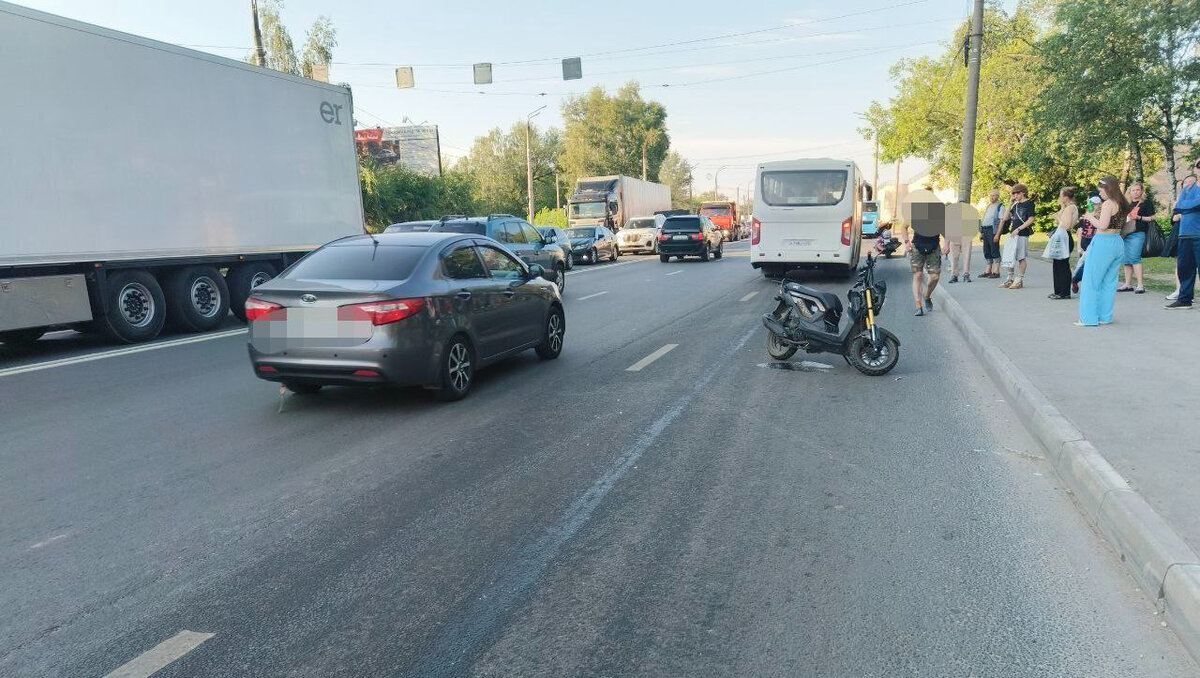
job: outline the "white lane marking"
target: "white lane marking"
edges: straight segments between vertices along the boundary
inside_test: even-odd
[[[584,296],[577,299],[579,301],[587,300],[593,298],[603,295],[608,294],[608,290],[599,292]]]
[[[39,549],[49,544],[67,537],[71,534],[69,533],[62,533],[49,538],[34,544],[29,547],[30,550]]]
[[[211,633],[202,633],[184,630],[104,676],[103,678],[147,678],[191,651],[215,635]]]
[[[753,291],[742,297],[739,301],[741,302],[745,302],[751,299],[757,295],[759,291]]]
[[[631,260],[629,261],[624,261],[600,265],[592,265],[587,268],[575,268],[565,274],[567,275],[576,275],[586,273],[602,271],[617,267],[633,264],[640,263],[640,260]]]
[[[75,357],[67,358],[0,370],[0,377],[2,377],[98,360],[165,348],[223,338],[247,333],[247,328],[240,328],[220,332],[159,342],[141,346],[117,349]]]
[[[665,276],[670,276],[678,274],[683,272],[682,268],[681,270],[677,270],[670,273],[665,274]]]
[[[628,367],[626,371],[640,371],[678,346],[677,344],[666,344],[649,355]]]

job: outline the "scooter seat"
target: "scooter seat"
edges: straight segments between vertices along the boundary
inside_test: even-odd
[[[788,281],[783,284],[787,290],[811,297],[816,299],[827,309],[840,313],[843,309],[841,300],[836,294],[802,285],[798,283]]]

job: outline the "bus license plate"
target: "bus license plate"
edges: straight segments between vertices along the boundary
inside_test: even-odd
[[[812,245],[813,241],[812,239],[786,239],[786,244],[793,247],[807,247]]]

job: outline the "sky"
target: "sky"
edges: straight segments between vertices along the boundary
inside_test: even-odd
[[[665,105],[672,148],[694,163],[696,192],[716,186],[731,196],[748,191],[756,161],[835,156],[855,160],[871,180],[874,147],[857,132],[860,113],[874,100],[886,100],[894,90],[887,70],[896,59],[939,53],[971,9],[969,0],[851,0],[835,3],[806,0],[757,0],[747,5],[710,0],[676,1],[541,2],[529,0],[396,3],[377,0],[287,0],[281,14],[298,46],[315,17],[328,15],[339,36],[329,79],[353,86],[358,124],[365,126],[423,123],[439,125],[443,153],[450,162],[467,153],[474,139],[497,126],[505,129],[545,104],[534,124],[561,126],[560,105],[566,96],[599,85],[611,91],[633,79],[641,84],[643,96]],[[98,25],[237,59],[248,54],[252,36],[248,0],[22,0],[18,4]],[[583,80],[561,81],[561,58],[582,57]],[[494,84],[473,86],[471,63],[492,62]],[[416,89],[396,89],[394,67],[413,65]],[[902,168],[902,182],[921,172],[923,164],[909,161]],[[891,181],[895,166],[880,168],[880,185]]]

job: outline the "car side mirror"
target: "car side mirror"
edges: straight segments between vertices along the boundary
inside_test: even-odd
[[[529,279],[540,277],[545,277],[545,271],[544,267],[539,264],[529,264],[528,275]]]

